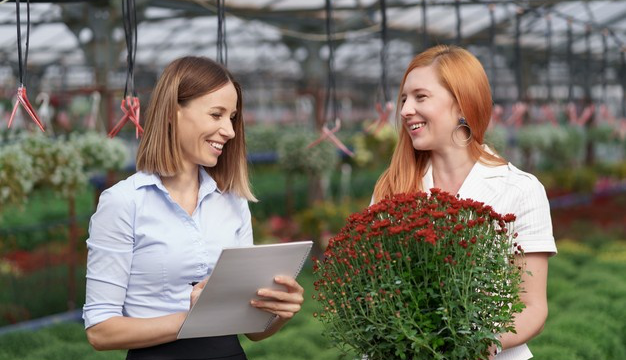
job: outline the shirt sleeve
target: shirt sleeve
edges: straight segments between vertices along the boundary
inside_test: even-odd
[[[514,230],[518,235],[516,240],[522,247],[525,253],[542,252],[547,252],[554,256],[557,251],[553,235],[549,203],[547,197],[544,187],[535,177],[531,177],[524,185],[522,193],[522,198],[518,203],[518,208],[515,214],[517,218],[515,222],[515,226]]]
[[[132,261],[134,240],[134,207],[129,195],[119,184],[101,194],[96,212],[91,218],[89,226],[89,237],[87,241],[88,256],[87,261],[86,288],[86,300],[83,309],[83,319],[87,328],[115,316],[122,316]]]
[[[241,198],[241,214],[243,223],[242,227],[238,231],[238,238],[240,246],[253,246],[253,235],[251,219],[251,214],[248,202],[245,198]]]

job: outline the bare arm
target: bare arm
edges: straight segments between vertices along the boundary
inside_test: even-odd
[[[177,339],[177,334],[186,316],[186,311],[153,318],[135,318],[120,316],[113,317],[106,320],[91,327],[86,330],[89,343],[97,350],[131,349],[147,347],[161,344],[173,341]],[[208,280],[207,278],[194,286],[190,296],[190,309],[197,300]]]
[[[133,318],[121,316],[112,317],[87,329],[87,337],[90,344],[97,350],[132,349],[152,346],[176,340],[177,333],[184,320],[186,313],[182,312],[164,316],[152,318]]]
[[[520,295],[522,301],[527,307],[515,316],[515,326],[517,333],[508,333],[502,334],[500,339],[503,349],[511,348],[526,343],[539,334],[542,330],[548,314],[547,293],[548,257],[549,253],[530,253],[525,255],[526,269],[532,274],[523,273],[522,278],[522,291]]]

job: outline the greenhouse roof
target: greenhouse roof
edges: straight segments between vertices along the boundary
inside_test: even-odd
[[[403,69],[411,56],[426,44],[443,43],[459,43],[467,47],[478,46],[515,55],[545,58],[549,41],[552,59],[556,62],[568,61],[568,56],[584,58],[588,54],[596,61],[604,61],[617,67],[626,42],[626,1],[511,1],[427,0],[386,0],[389,66],[392,72]],[[310,53],[317,51],[322,58],[327,57],[325,0],[226,0],[228,64],[234,71],[258,71],[287,76],[301,76],[303,63]],[[92,66],[84,51],[94,45],[94,39],[106,32],[116,45],[113,57],[118,63],[110,66],[125,67],[124,33],[120,16],[121,1],[32,1],[29,68],[60,64],[71,66]],[[136,0],[139,20],[137,66],[159,67],[184,54],[195,54],[215,57],[216,51],[217,17],[216,0]],[[380,0],[332,0],[336,70],[343,73],[368,75],[380,73],[381,25]],[[17,69],[16,20],[16,7],[14,2],[0,3],[0,60]],[[22,0],[22,25],[26,21],[24,0]],[[519,53],[512,53],[519,38]]]

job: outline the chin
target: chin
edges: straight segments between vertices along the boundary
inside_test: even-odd
[[[209,168],[215,167],[217,165],[218,159],[203,159],[197,163],[201,166]]]
[[[423,142],[418,141],[414,141],[413,140],[412,145],[415,150],[422,151],[430,150],[431,149],[430,147],[425,145]]]

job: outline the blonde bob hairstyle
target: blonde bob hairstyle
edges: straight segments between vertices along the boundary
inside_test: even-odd
[[[177,129],[178,120],[177,111],[179,106],[184,107],[192,100],[217,90],[229,83],[233,84],[237,93],[236,115],[233,124],[236,137],[226,143],[215,167],[204,167],[208,173],[216,182],[219,189],[224,192],[231,192],[252,201],[257,201],[250,189],[248,174],[243,120],[242,115],[242,94],[241,87],[225,67],[207,58],[188,56],[173,61],[165,68],[154,89],[146,112],[144,133],[139,146],[136,159],[137,170],[162,176],[174,176],[182,169],[181,156],[182,152]]]
[[[451,95],[455,100],[472,131],[471,141],[467,147],[472,159],[490,166],[506,164],[505,160],[497,155],[489,153],[482,147],[484,136],[490,121],[492,109],[492,100],[491,91],[488,79],[482,66],[476,57],[466,50],[456,46],[439,45],[430,48],[414,57],[410,63],[401,82],[397,106],[397,114],[401,108],[401,94],[408,75],[413,69],[432,65],[437,73],[440,83]],[[393,194],[414,192],[422,190],[422,179],[426,172],[430,158],[430,151],[420,151],[413,148],[411,139],[399,115],[396,118],[399,131],[399,139],[388,168],[379,178],[374,189],[374,200],[378,201]]]

